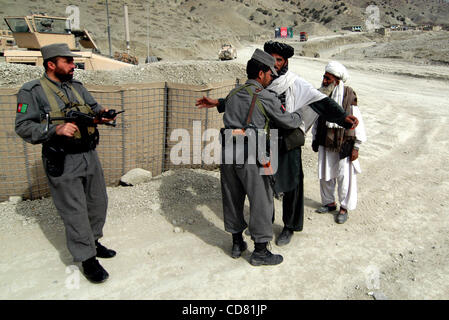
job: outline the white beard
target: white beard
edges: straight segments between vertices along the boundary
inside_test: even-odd
[[[335,83],[335,81],[327,86],[322,85],[318,90],[327,96],[330,97],[332,93],[336,86]]]
[[[343,81],[340,81],[338,87],[334,82],[330,84],[327,86],[322,86],[319,90],[319,91],[333,99],[338,104],[343,107],[343,102],[344,86]],[[326,121],[326,126],[329,128],[343,128],[335,123],[327,122]]]

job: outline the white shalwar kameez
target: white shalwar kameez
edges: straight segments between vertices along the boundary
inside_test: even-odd
[[[335,202],[335,187],[338,182],[338,195],[341,206],[348,210],[355,210],[357,202],[357,182],[356,175],[361,173],[359,158],[352,162],[349,157],[339,160],[339,152],[333,152],[325,149],[325,147],[320,145],[318,153],[318,176],[320,180],[320,189],[322,204],[325,205]],[[359,108],[356,106],[352,106],[353,110],[353,114],[359,121],[359,125],[355,128],[356,146],[366,141],[366,136],[364,124]]]
[[[339,160],[339,152],[333,152],[325,149],[325,147],[320,145],[318,152],[318,176],[320,180],[320,189],[322,204],[325,205],[335,202],[335,187],[338,182],[338,195],[341,207],[350,210],[355,210],[357,202],[357,182],[356,175],[361,173],[361,169],[359,160],[351,161],[349,157]],[[358,126],[354,129],[356,139],[355,146],[359,146],[361,143],[366,141],[366,137],[365,128],[362,116],[357,106],[352,106],[353,110],[353,114],[359,121]]]

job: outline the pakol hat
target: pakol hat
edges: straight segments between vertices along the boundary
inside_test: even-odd
[[[267,41],[264,45],[264,51],[270,54],[274,53],[279,55],[283,57],[284,59],[288,59],[294,55],[294,48],[288,44],[269,40],[271,41]]]
[[[253,54],[251,58],[260,62],[269,67],[274,75],[276,76],[278,75],[275,69],[275,59],[269,54],[257,48]]]
[[[60,56],[61,57],[82,57],[79,55],[75,54],[71,52],[67,44],[65,43],[54,43],[56,44],[52,44],[44,46],[41,49],[42,56],[44,60],[50,59],[51,58]]]

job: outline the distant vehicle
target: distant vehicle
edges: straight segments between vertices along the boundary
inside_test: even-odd
[[[307,32],[300,32],[300,36],[299,36],[301,43],[302,41],[306,41],[308,40],[308,36]]]
[[[78,69],[93,70],[113,70],[131,66],[131,64],[109,58],[101,55],[98,48],[87,30],[76,30],[66,27],[69,25],[68,18],[43,15],[32,15],[30,16],[5,17],[4,19],[10,30],[18,47],[27,49],[25,50],[5,50],[4,53],[6,63],[15,63],[42,66],[43,60],[40,49],[43,46],[55,43],[66,43],[71,51],[81,56],[73,58]],[[76,44],[77,41],[85,49],[91,49],[91,51],[80,51]]]
[[[11,31],[7,30],[0,30],[0,56],[2,56],[4,55],[4,51],[8,49],[12,49],[15,44],[14,39],[14,38],[12,35]]]
[[[236,59],[237,57],[237,51],[235,47],[234,47],[230,44],[223,44],[218,54],[220,60],[229,60]]]

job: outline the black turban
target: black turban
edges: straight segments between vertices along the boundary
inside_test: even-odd
[[[283,57],[284,59],[288,59],[294,55],[294,48],[291,46],[287,44],[274,41],[269,40],[271,41],[267,41],[264,45],[264,51],[270,54],[274,53],[279,55]]]

